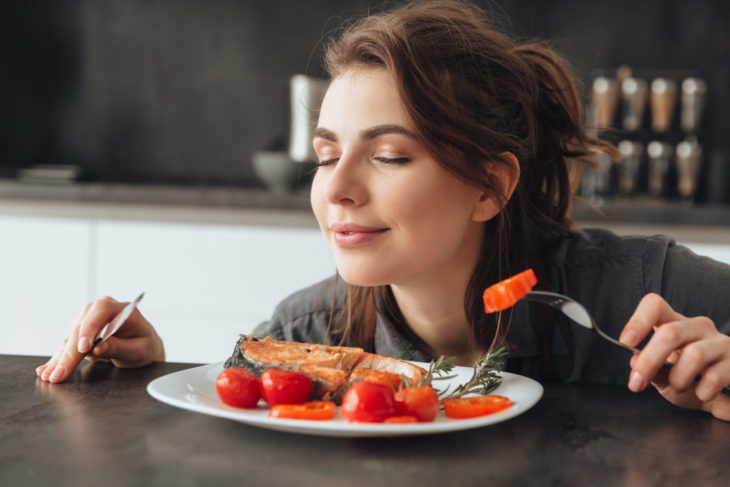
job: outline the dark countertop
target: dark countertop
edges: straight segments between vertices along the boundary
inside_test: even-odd
[[[7,179],[0,179],[0,200],[22,200],[91,203],[143,204],[150,205],[211,207],[216,208],[255,208],[311,211],[307,190],[291,193],[276,193],[261,188],[247,187],[196,186],[148,184],[106,183],[88,183],[84,182],[68,184],[30,183]]]
[[[616,223],[634,223],[638,224],[647,223],[662,225],[711,226],[726,227],[730,226],[730,206],[722,205],[693,205],[676,201],[667,201],[645,198],[635,198],[633,199],[622,199],[609,201],[599,206],[594,207],[580,200],[576,200],[572,209],[573,218],[578,221],[587,222]]]
[[[355,486],[416,485],[420,486],[485,485],[630,485],[726,485],[730,474],[730,425],[702,413],[675,408],[651,390],[637,395],[620,386],[545,384],[545,395],[531,411],[503,423],[467,431],[430,436],[362,439],[327,438],[276,432],[183,410],[158,402],[146,393],[146,385],[156,377],[193,366],[189,364],[159,363],[143,369],[118,369],[106,364],[86,364],[64,384],[51,384],[35,379],[34,368],[47,360],[43,357],[0,355],[0,485],[108,485],[240,485]]]

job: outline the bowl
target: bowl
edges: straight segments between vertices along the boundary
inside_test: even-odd
[[[252,154],[252,164],[255,174],[265,185],[270,191],[278,193],[287,193],[292,191],[296,186],[299,176],[302,164],[292,161],[287,151],[257,151]]]

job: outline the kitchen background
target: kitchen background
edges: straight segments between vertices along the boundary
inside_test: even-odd
[[[253,151],[284,147],[288,133],[288,80],[295,72],[322,77],[320,58],[323,37],[340,25],[341,19],[392,3],[372,0],[221,0],[180,2],[172,0],[67,0],[52,2],[34,0],[3,3],[0,12],[1,54],[0,177],[14,177],[24,168],[36,165],[78,165],[82,181],[238,186],[260,185],[250,163]],[[642,73],[678,78],[696,76],[706,81],[708,92],[698,138],[704,150],[697,201],[730,202],[730,168],[728,133],[730,121],[730,3],[720,0],[670,1],[503,0],[475,2],[511,20],[515,34],[548,38],[574,65],[586,87],[586,101],[593,76],[627,64]]]
[[[305,185],[293,193],[267,191],[254,168],[253,156],[264,148],[286,152],[290,126],[290,79],[297,73],[321,77],[322,39],[349,17],[393,3],[373,0],[123,0],[27,0],[0,4],[0,353],[48,355],[54,350],[83,304],[105,295],[126,301],[145,291],[140,308],[166,342],[167,360],[199,363],[224,360],[238,336],[269,317],[276,304],[289,293],[335,273],[335,265],[310,210]],[[634,195],[615,199],[621,176],[612,165],[609,190],[600,189],[601,175],[584,181],[583,197],[602,208],[603,215],[586,208],[575,217],[579,224],[604,225],[619,233],[667,233],[699,253],[730,263],[730,2],[719,0],[669,1],[502,0],[476,2],[510,21],[517,35],[547,37],[572,62],[585,86],[586,102],[601,75],[612,81],[630,65],[632,75],[648,82],[661,77],[680,83],[688,77],[700,78],[708,87],[699,129],[688,135],[681,127],[679,98],[667,131],[653,131],[649,107],[638,130],[612,132],[603,136],[642,142],[642,174]],[[687,136],[704,149],[696,204],[680,202],[669,165],[664,191],[657,198],[647,195],[648,142],[656,139],[675,146]],[[625,112],[616,99],[608,125],[620,129]]]

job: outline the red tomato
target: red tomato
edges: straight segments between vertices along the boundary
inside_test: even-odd
[[[251,408],[256,406],[261,396],[258,377],[254,373],[242,368],[227,368],[218,377],[216,381],[216,392],[223,403],[234,407]]]
[[[400,390],[395,393],[395,402],[398,415],[405,416],[415,416],[419,422],[429,422],[434,421],[438,414],[440,407],[438,395],[434,389],[430,386],[424,385],[425,386],[405,388]]]
[[[313,401],[302,404],[281,404],[273,406],[269,413],[269,417],[276,418],[298,419],[311,420],[326,420],[334,418],[335,403],[330,401]]]
[[[491,313],[509,308],[526,295],[534,286],[538,282],[532,268],[507,279],[499,282],[487,288],[482,295],[486,313]]]
[[[446,416],[455,419],[461,419],[482,416],[494,413],[511,407],[512,403],[507,397],[496,395],[449,399],[444,400],[443,403]]]
[[[268,369],[261,375],[260,382],[261,397],[271,406],[279,404],[297,404],[305,402],[309,397],[313,388],[312,379],[308,376],[298,372],[275,369]]]
[[[364,381],[354,383],[346,392],[342,401],[340,410],[342,415],[351,422],[382,422],[387,418],[396,414],[395,408],[394,395],[391,387],[376,383]]]

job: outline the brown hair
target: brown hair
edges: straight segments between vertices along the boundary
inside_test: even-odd
[[[530,266],[544,277],[541,262],[545,251],[558,239],[569,234],[572,226],[568,210],[581,166],[592,163],[591,156],[596,149],[615,154],[611,145],[585,135],[582,123],[582,111],[575,80],[563,58],[541,40],[521,43],[491,26],[484,12],[472,5],[457,1],[412,2],[396,9],[369,16],[354,23],[326,47],[325,67],[332,78],[353,67],[383,67],[395,77],[397,89],[422,144],[445,169],[469,184],[477,185],[505,203],[502,211],[485,225],[484,249],[467,288],[464,305],[476,345],[487,350],[496,339],[506,345],[506,316],[484,314],[481,302],[481,291],[491,284]],[[330,330],[361,346],[372,350],[375,302],[380,304],[379,312],[386,313],[396,327],[426,353],[431,351],[407,326],[388,287],[367,288],[349,285],[344,308],[330,320]],[[511,151],[519,160],[521,175],[512,197],[506,201],[482,163],[509,164],[501,154]]]

